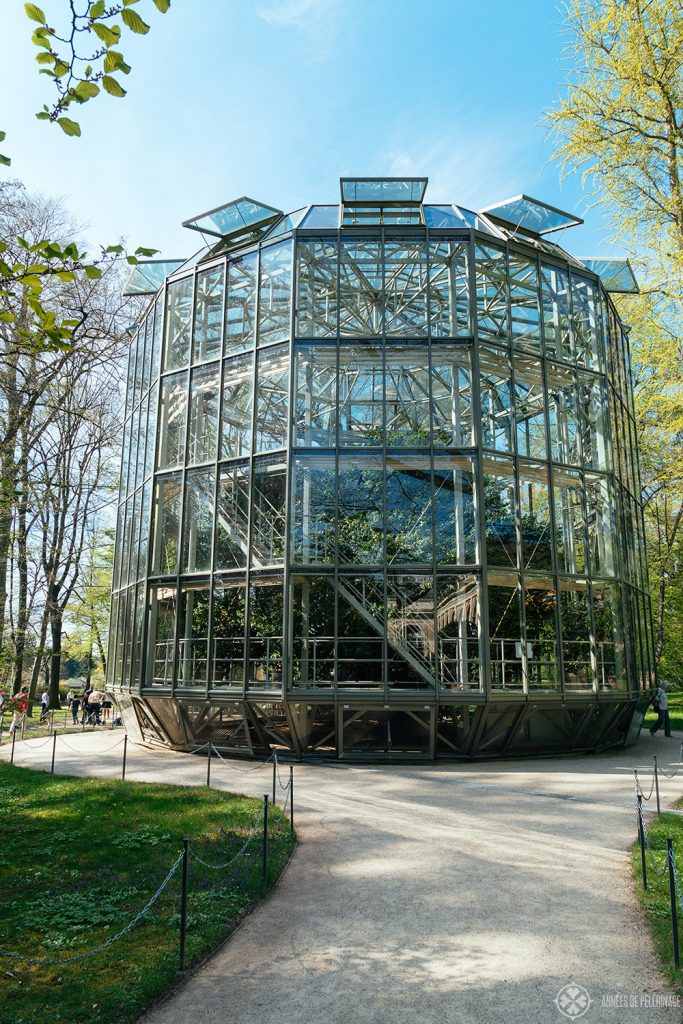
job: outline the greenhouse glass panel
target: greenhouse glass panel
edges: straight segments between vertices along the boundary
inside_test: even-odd
[[[291,583],[291,604],[293,653],[292,657],[293,687],[300,689],[332,689],[335,678],[335,599],[334,576],[293,576]]]
[[[417,239],[392,239],[386,238],[384,246],[384,328],[387,337],[422,337],[427,335],[427,253],[425,241]]]
[[[504,342],[508,342],[508,308],[509,286],[506,268],[506,256],[504,251],[493,246],[477,245],[475,251],[475,270],[476,274],[478,334],[480,339],[498,340]]]
[[[383,329],[383,272],[380,242],[369,239],[344,239],[340,251],[339,331],[342,336],[372,337],[381,334]]]
[[[339,388],[338,407],[340,447],[381,446],[383,442],[384,430],[384,370],[382,349],[378,346],[344,345],[339,347]]]
[[[224,268],[222,265],[198,274],[195,296],[193,355],[193,362],[203,361],[217,358],[221,355],[222,335],[222,323],[224,299]]]
[[[314,448],[325,448],[334,447],[336,442],[337,362],[337,348],[330,346],[310,346],[298,345],[296,352],[296,379],[295,443],[297,447]]]
[[[524,691],[523,641],[521,619],[521,585],[518,577],[513,574],[497,572],[493,574],[489,573],[488,584],[488,611],[490,635],[490,657],[491,685],[493,690],[504,692]]]
[[[250,491],[250,476],[248,466],[233,465],[219,467],[216,514],[215,561],[215,569],[245,568],[247,564],[248,554]]]
[[[224,355],[234,355],[254,347],[255,337],[257,281],[257,254],[250,255],[230,261],[228,265],[228,278],[224,346]]]
[[[553,579],[549,577],[526,575],[525,580],[525,609],[527,670],[529,691],[556,691],[560,689],[556,611],[557,600]]]
[[[188,447],[188,463],[193,464],[214,461],[216,455],[217,439],[219,423],[219,364],[214,365],[192,371],[191,379],[190,408]]]
[[[196,582],[181,586],[180,594],[177,637],[177,687],[205,690],[207,683],[210,589],[208,583]]]
[[[433,495],[435,526],[435,559],[438,564],[466,565],[476,562],[476,531],[474,485],[474,467],[471,459],[461,455],[435,455]]]
[[[243,580],[218,580],[213,593],[212,622],[212,653],[209,676],[210,687],[217,689],[229,689],[242,688],[244,677],[246,588]]]
[[[441,345],[433,348],[431,360],[432,434],[434,446],[443,447],[467,447],[473,444],[472,423],[472,390],[471,353],[468,347],[451,345]]]
[[[192,470],[186,474],[185,495],[183,518],[183,570],[188,572],[205,571],[211,569],[211,561],[215,476],[212,470]]]
[[[191,275],[168,285],[166,303],[166,321],[163,370],[179,369],[186,366],[189,361],[193,313],[193,288],[194,280]]]
[[[321,238],[309,238],[299,241],[298,247],[297,280],[297,336],[304,338],[323,338],[334,337],[337,331],[338,311],[338,247],[335,239]]]
[[[238,458],[249,454],[251,450],[253,393],[253,360],[251,356],[225,360],[223,366],[223,390],[220,428],[221,432],[220,459]]]
[[[471,332],[469,302],[468,248],[464,242],[444,240],[430,243],[429,250],[429,275],[430,329],[432,338],[468,336]]]
[[[538,266],[534,260],[530,260],[515,252],[511,252],[509,258],[510,296],[512,343],[516,347],[539,353],[541,348],[540,329],[539,286]]]
[[[182,465],[184,459],[187,403],[188,374],[184,372],[163,378],[161,384],[161,401],[157,469],[164,469]]]
[[[434,582],[431,575],[393,575],[387,575],[387,676],[389,689],[421,691],[434,689],[436,685],[435,667]]]
[[[289,385],[289,354],[287,348],[278,348],[259,355],[257,371],[257,395],[255,451],[262,452],[286,447],[288,431]]]
[[[292,559],[299,564],[314,563],[318,564],[333,563],[335,558],[336,510],[336,464],[334,456],[298,456],[294,462],[292,534]]]
[[[430,441],[429,355],[424,347],[386,347],[385,356],[386,443],[389,446],[429,447]]]
[[[429,457],[388,454],[386,461],[386,520],[385,524],[386,558],[388,563],[413,564],[432,563],[432,483]]]
[[[291,313],[291,272],[292,250],[290,241],[262,249],[260,269],[259,314],[259,345],[261,346],[284,340],[289,337]]]
[[[560,578],[560,607],[562,644],[564,667],[564,688],[567,693],[589,690],[593,691],[593,673],[590,638],[592,633],[588,588],[587,583],[579,580],[573,581]]]
[[[479,636],[480,604],[480,582],[477,576],[468,574],[451,576],[436,575],[436,647],[439,687],[447,691],[480,691],[482,687],[482,673]]]
[[[152,560],[152,571],[165,575],[172,575],[177,573],[180,537],[180,519],[182,499],[182,476],[179,472],[156,479],[154,518],[154,556]]]

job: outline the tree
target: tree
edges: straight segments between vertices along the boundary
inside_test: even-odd
[[[676,659],[670,656],[683,627],[683,575],[681,567],[681,533],[683,526],[683,190],[683,0],[570,0],[565,9],[573,71],[566,94],[547,116],[556,144],[556,153],[566,172],[579,172],[591,183],[593,199],[605,210],[613,239],[625,247],[639,274],[641,295],[619,297],[616,305],[629,326],[643,482],[651,589],[655,605],[655,658],[668,673]],[[677,668],[679,681],[683,682],[680,663]]]

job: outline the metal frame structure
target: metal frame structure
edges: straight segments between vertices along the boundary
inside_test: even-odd
[[[228,239],[171,275],[141,318],[130,352],[112,609],[109,685],[131,695],[146,736],[180,747],[210,738],[221,748],[252,757],[274,747],[298,757],[472,758],[596,749],[627,743],[636,736],[655,677],[627,333],[598,277],[557,246],[460,212],[461,227],[430,228],[419,202],[419,222],[391,223],[389,215],[374,200],[363,222],[306,229],[307,213],[275,223],[256,240]]]

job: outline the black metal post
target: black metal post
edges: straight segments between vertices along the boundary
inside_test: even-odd
[[[11,750],[10,763],[14,763],[15,744],[16,740],[16,729],[14,729],[12,733],[12,745]]]
[[[56,749],[57,733],[53,731],[52,759],[51,760],[51,774],[54,774],[55,760]]]
[[[184,837],[183,842],[182,877],[181,884],[180,932],[179,968],[182,973],[185,967],[187,916],[188,879],[189,859],[189,839]]]
[[[268,794],[264,794],[263,825],[262,869],[263,881],[265,885],[267,881],[268,843],[268,803],[269,799]]]
[[[127,743],[128,739],[127,732],[124,736],[123,752],[122,769],[122,781],[125,781],[126,771],[127,749]]]
[[[290,767],[290,826],[292,834],[294,833],[294,812],[293,789],[293,767],[291,764]]]
[[[673,840],[669,837],[667,840],[667,855],[669,871],[670,904],[671,908],[672,936],[674,963],[677,969],[680,961],[679,954],[678,924],[677,919],[676,894],[674,871],[674,861]]]
[[[208,744],[207,761],[207,774],[206,783],[207,787],[210,787],[211,765],[211,761],[212,745],[210,740]]]
[[[653,754],[654,772],[654,778],[656,794],[657,814],[661,815],[660,798],[659,786],[658,777],[658,765],[657,756]]]
[[[645,842],[643,821],[642,812],[642,795],[639,793],[637,798],[638,804],[638,823],[642,870],[643,886],[644,890],[647,890],[647,876],[645,850]]]
[[[272,802],[274,807],[276,804],[276,789],[277,767],[277,755],[275,751],[273,751],[273,764],[272,787]]]

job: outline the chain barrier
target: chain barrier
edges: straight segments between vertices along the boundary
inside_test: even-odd
[[[244,854],[246,850],[258,833],[263,821],[264,813],[263,807],[249,835],[238,852],[234,855],[229,860],[219,864],[212,864],[205,861],[196,854],[192,848],[190,850],[190,859],[196,861],[206,868],[213,870],[225,870],[231,866]]]
[[[683,741],[681,744],[679,758],[679,764],[671,774],[665,771],[659,766],[659,773],[665,777],[670,779],[676,777],[680,771],[683,766]]]
[[[654,857],[654,851],[650,843],[647,830],[644,821],[640,804],[636,800],[636,805],[640,828],[641,828],[652,869],[657,876],[662,876],[667,872],[666,864],[660,870],[657,866]]]
[[[212,750],[222,762],[227,764],[233,770],[247,774],[259,770],[269,763],[273,758],[272,754],[264,760],[260,761],[255,765],[247,768],[238,767],[230,761],[222,756],[216,746],[212,743]]]
[[[277,779],[280,787],[284,792],[288,789],[290,785],[290,780],[288,776],[285,784],[282,783],[282,781],[279,769],[279,762],[276,757],[275,765],[276,763],[276,769]]]
[[[653,773],[651,789],[650,793],[646,796],[640,783],[639,775],[637,769],[634,769],[634,775],[636,787],[636,794],[642,796],[645,801],[649,801],[651,799],[655,786],[655,778]]]
[[[127,926],[98,946],[88,951],[66,958],[48,959],[28,958],[20,954],[16,954],[0,948],[0,956],[28,964],[49,965],[62,965],[76,962],[91,957],[112,945],[124,936],[141,920],[163,893],[184,858],[182,850],[156,892]]]
[[[64,738],[63,736],[58,736],[58,740],[62,742],[67,749],[73,753],[78,754],[96,754],[98,755],[107,753],[121,745],[124,742],[125,736],[123,736],[115,743],[109,747],[103,750],[98,749],[93,751],[80,749],[72,747]]]
[[[25,739],[22,741],[25,746],[31,744],[26,748],[29,749],[36,750],[54,741],[52,735],[43,738],[39,741],[32,739]]]

